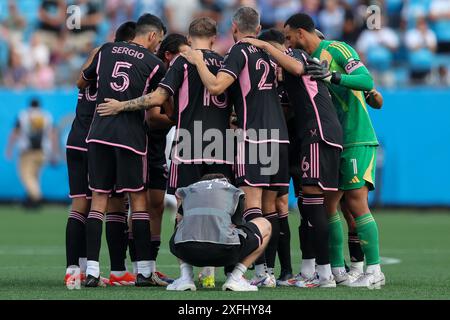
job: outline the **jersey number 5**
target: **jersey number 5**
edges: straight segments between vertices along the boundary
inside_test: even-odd
[[[130,69],[132,65],[133,64],[125,62],[119,61],[115,64],[112,74],[112,78],[118,79],[122,78],[122,84],[120,85],[116,82],[111,82],[110,85],[112,89],[119,92],[123,92],[127,90],[130,84],[129,75],[125,72],[119,70],[122,68]]]

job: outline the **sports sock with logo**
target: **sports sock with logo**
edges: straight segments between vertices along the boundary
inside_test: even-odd
[[[379,248],[379,240],[377,223],[375,221],[371,213],[368,213],[361,216],[355,218],[356,226],[357,233],[360,240],[362,250],[366,258],[366,265],[375,265],[380,263]]]
[[[124,240],[125,234],[127,230],[126,214],[121,212],[111,212],[106,214],[106,225],[105,230],[107,243],[108,245],[110,260],[111,267],[111,271],[115,271],[118,272],[126,270],[125,263],[125,253],[126,247],[124,247]]]
[[[298,229],[300,243],[300,247],[302,255],[302,259],[315,259],[315,253],[313,243],[313,232],[311,223],[309,221],[308,212],[302,210],[302,197],[299,197],[297,201],[301,219],[300,225]]]
[[[79,265],[79,258],[86,257],[86,216],[81,213],[74,210],[71,210],[67,220],[66,231],[66,257],[67,267],[74,265]]]
[[[279,236],[278,247],[277,249],[282,273],[288,273],[292,274],[292,269],[290,247],[290,243],[291,237],[288,218],[288,213],[287,212],[278,215],[280,229]]]
[[[150,274],[150,270],[151,244],[150,246],[151,238],[149,216],[148,212],[144,211],[138,211],[132,213],[132,228],[136,251],[136,260],[138,263],[138,267],[139,273],[143,274],[147,278]],[[145,271],[141,272],[142,267]]]
[[[279,223],[278,214],[277,212],[271,212],[273,213],[264,214],[264,217],[271,223],[272,229],[272,234],[268,244],[265,250],[265,257],[266,263],[268,268],[273,269],[275,266],[276,254],[278,246],[279,237],[280,229]]]
[[[99,257],[101,245],[101,240],[102,236],[104,215],[103,213],[95,210],[91,210],[88,216],[86,225],[87,243],[87,249],[88,269],[89,271],[89,261],[94,261],[99,262]]]
[[[312,226],[313,240],[316,262],[319,265],[324,265],[329,264],[329,245],[328,247],[329,231],[326,211],[324,204],[324,198],[323,194],[304,194],[303,192],[301,207],[301,212],[306,214],[310,223]]]
[[[354,262],[363,262],[364,260],[364,254],[362,250],[359,238],[357,232],[348,232],[348,244],[350,256],[350,259],[353,265]]]
[[[328,221],[329,227],[329,244],[330,262],[332,268],[343,268],[345,265],[343,249],[344,238],[343,231],[342,220],[341,222],[340,216],[337,211],[333,216],[329,217]]]
[[[247,267],[244,265],[240,263],[238,263],[235,267],[231,274],[234,279],[236,280],[240,280],[243,276],[247,270]]]

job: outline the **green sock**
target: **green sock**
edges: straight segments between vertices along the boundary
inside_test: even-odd
[[[344,255],[343,251],[344,239],[343,228],[339,213],[337,212],[331,217],[329,217],[329,254],[331,267],[335,268],[336,267],[345,267]]]
[[[369,265],[380,264],[379,250],[379,246],[378,229],[377,224],[374,219],[371,213],[368,213],[356,218],[355,219],[356,225],[356,229],[359,237],[362,249],[366,258],[366,264]]]

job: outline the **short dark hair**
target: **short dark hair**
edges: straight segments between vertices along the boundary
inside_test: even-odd
[[[315,29],[315,32],[318,37],[322,40],[326,39],[325,38],[324,34],[319,30],[317,29]]]
[[[192,21],[189,27],[189,35],[193,37],[212,37],[216,35],[217,35],[217,22],[211,18],[207,17],[201,17]]]
[[[285,37],[283,33],[276,29],[273,28],[262,31],[261,33],[258,37],[258,39],[269,42],[275,42],[279,44],[284,45],[285,41]]]
[[[292,15],[286,22],[284,26],[289,26],[289,27],[298,29],[299,28],[303,29],[311,33],[316,31],[315,30],[315,25],[313,19],[308,14],[302,13],[299,13]]]
[[[161,19],[154,15],[149,13],[145,13],[138,18],[136,25],[136,35],[141,35],[150,32],[155,29],[159,31],[163,31],[163,34],[166,34],[167,30]]]
[[[239,31],[244,33],[245,32],[251,33],[256,32],[256,30],[260,24],[260,16],[258,12],[254,9],[250,7],[240,7],[233,16],[232,20],[236,25]]]
[[[34,108],[39,108],[40,106],[40,102],[38,98],[32,98],[30,102],[30,106]]]
[[[179,47],[182,45],[188,45],[188,43],[187,39],[184,35],[175,33],[174,33],[167,35],[162,41],[156,55],[162,60],[164,61],[165,52],[169,52],[173,54],[178,54],[179,52]]]
[[[136,35],[136,22],[132,21],[128,21],[119,26],[119,27],[116,31],[115,35],[115,39],[114,42],[117,42],[130,41],[134,39]]]
[[[204,181],[216,179],[227,179],[228,183],[229,181],[228,179],[224,174],[220,173],[212,173],[210,174],[206,174],[198,181]]]

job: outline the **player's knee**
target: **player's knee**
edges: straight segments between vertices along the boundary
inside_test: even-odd
[[[323,194],[323,190],[318,186],[303,186],[302,189],[303,194],[307,194],[314,195]]]
[[[283,213],[288,211],[288,196],[286,195],[287,196],[278,197],[276,201],[276,206],[277,212],[283,212]]]

